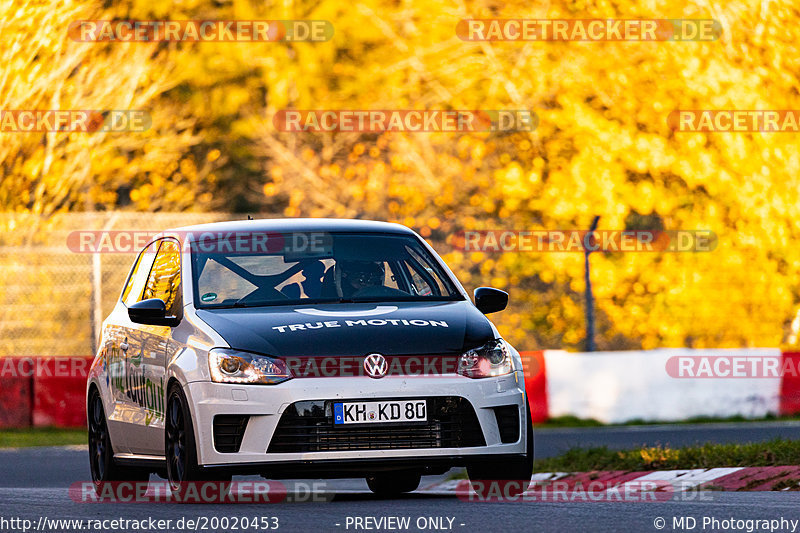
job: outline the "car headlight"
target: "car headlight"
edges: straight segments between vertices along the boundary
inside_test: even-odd
[[[216,348],[209,351],[209,362],[212,381],[223,383],[250,384],[275,384],[283,382],[293,377],[287,366],[285,361],[267,356],[230,349],[222,349]]]
[[[461,375],[472,378],[482,378],[506,375],[514,371],[513,362],[505,341],[501,339],[495,339],[480,347],[470,350],[463,354],[460,358],[457,372]]]

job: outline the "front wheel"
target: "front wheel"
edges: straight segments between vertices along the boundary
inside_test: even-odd
[[[115,464],[113,451],[101,397],[97,389],[92,389],[87,405],[88,429],[88,441],[91,475],[95,490],[100,496],[104,483],[117,481],[140,482],[148,482],[150,472],[139,468],[123,467]]]
[[[510,459],[505,458],[497,460],[468,465],[467,473],[473,489],[480,495],[487,494],[492,488],[492,484],[497,484],[501,495],[506,496],[517,496],[525,492],[529,485],[533,470],[534,444],[532,422],[529,406],[526,405],[527,429],[526,454]]]
[[[183,483],[199,480],[199,468],[197,462],[197,453],[192,423],[186,399],[179,386],[175,385],[170,387],[168,396],[165,435],[165,447],[167,467],[167,478],[173,491],[180,491]]]
[[[371,491],[377,495],[384,496],[396,496],[405,493],[411,492],[417,489],[421,480],[421,473],[412,471],[402,471],[400,472],[383,472],[374,474],[366,478],[367,484]]]
[[[165,435],[166,475],[172,490],[180,494],[186,483],[204,481],[230,482],[232,476],[223,474],[205,475],[198,464],[196,441],[194,435],[192,419],[184,393],[178,385],[174,384],[170,387],[168,396]]]

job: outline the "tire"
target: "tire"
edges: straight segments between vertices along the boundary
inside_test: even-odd
[[[165,454],[167,466],[167,477],[172,491],[180,491],[182,483],[199,480],[200,476],[193,427],[186,399],[180,387],[174,384],[169,388],[165,426]]]
[[[526,455],[511,459],[505,458],[501,460],[491,461],[468,465],[467,473],[473,489],[480,495],[485,495],[489,490],[496,488],[491,485],[497,483],[500,493],[504,496],[518,496],[527,490],[533,471],[534,445],[532,421],[529,406],[526,405],[527,429]]]
[[[395,471],[391,472],[383,472],[374,474],[366,478],[368,486],[373,493],[380,496],[397,496],[401,494],[411,492],[417,489],[421,480],[421,473],[413,471]]]
[[[198,464],[196,444],[191,416],[186,398],[180,386],[174,384],[169,388],[165,426],[165,440],[166,476],[172,490],[179,494],[183,491],[183,484],[190,482],[213,481],[226,482],[231,482],[231,475],[219,474],[209,475],[202,470]]]
[[[101,495],[104,483],[121,481],[134,482],[145,482],[149,480],[150,472],[145,469],[119,466],[114,462],[113,451],[102,401],[97,389],[93,388],[90,393],[87,405],[88,431],[88,441],[91,476],[97,494]]]

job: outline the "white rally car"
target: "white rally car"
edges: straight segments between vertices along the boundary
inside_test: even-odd
[[[508,294],[485,286],[475,290],[475,304],[434,250],[412,230],[396,224],[349,220],[293,219],[243,221],[201,225],[163,232],[138,255],[115,307],[103,324],[101,344],[87,381],[87,403],[91,473],[97,486],[106,481],[145,481],[152,471],[167,477],[172,485],[201,480],[230,480],[232,475],[258,474],[268,478],[365,477],[373,492],[387,494],[416,490],[421,475],[442,473],[455,466],[466,466],[471,480],[530,480],[533,457],[533,436],[519,353],[499,335],[485,314],[506,308]]]

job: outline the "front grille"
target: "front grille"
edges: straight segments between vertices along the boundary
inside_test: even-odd
[[[215,415],[213,422],[213,427],[214,447],[220,453],[235,453],[239,452],[249,417],[244,415]]]
[[[439,448],[485,446],[485,441],[474,409],[466,399],[459,397],[432,397],[427,400],[428,421],[424,423],[377,424],[333,426],[333,400],[304,401],[291,404],[282,415],[268,448],[267,453],[291,453],[360,450]],[[345,402],[360,400],[336,400]]]
[[[494,408],[495,414],[502,443],[512,443],[518,441],[520,434],[519,411],[519,407],[515,405],[509,405]]]

